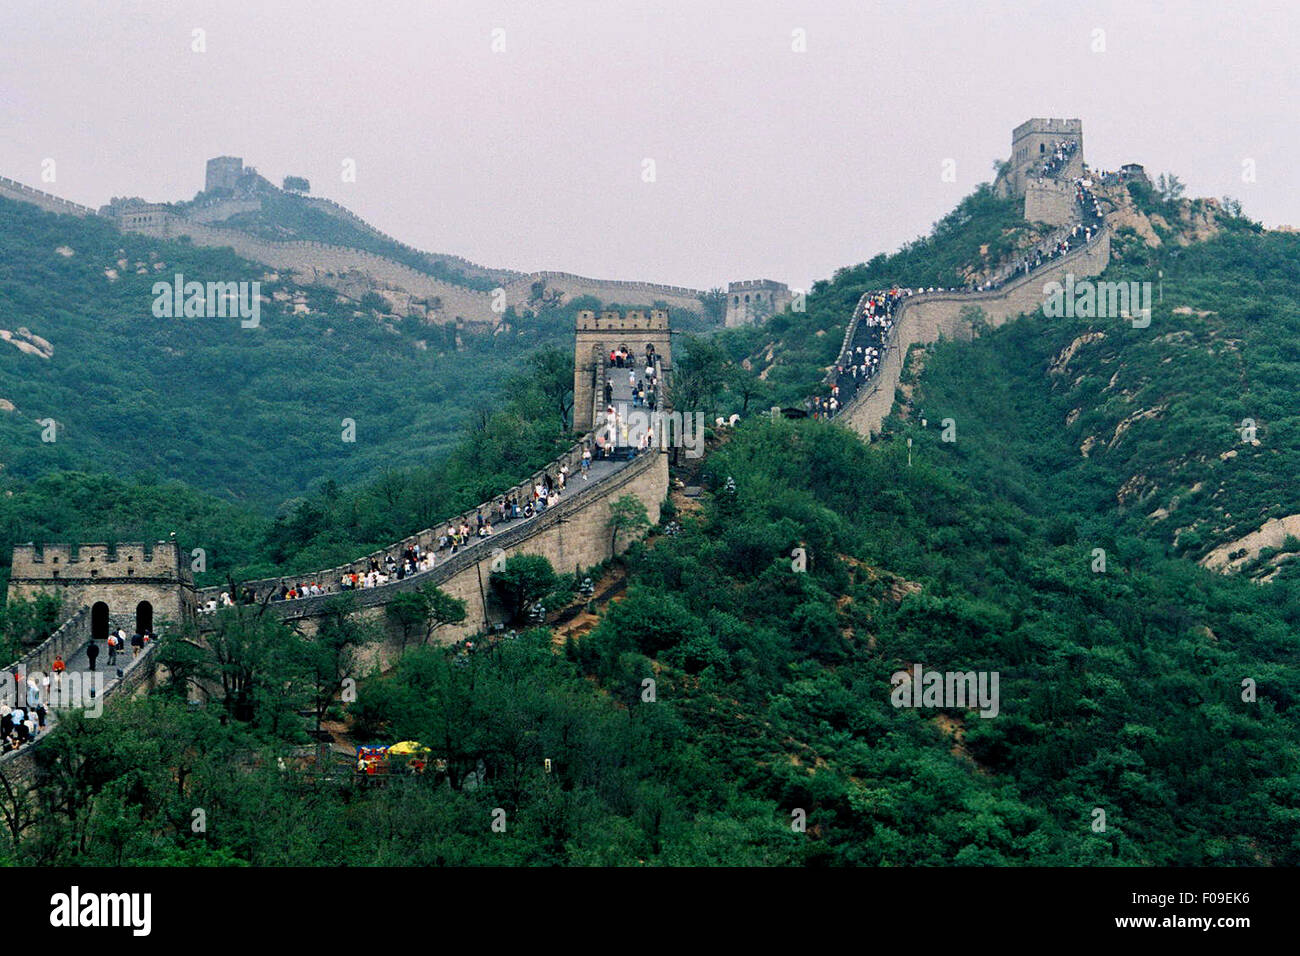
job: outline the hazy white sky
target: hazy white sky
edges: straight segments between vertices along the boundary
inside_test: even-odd
[[[608,278],[633,278],[706,288],[736,279],[770,277],[801,286],[920,235],[1009,154],[1011,128],[1033,115],[1082,118],[1086,159],[1105,169],[1133,160],[1183,177],[1191,195],[1238,196],[1257,220],[1300,225],[1300,191],[1292,181],[1300,131],[1291,114],[1300,99],[1300,4],[1289,2],[895,2],[713,2],[709,0],[465,2],[426,0],[5,0],[0,31],[0,173],[92,206],[116,194],[186,200],[202,187],[203,163],[212,155],[238,154],[277,184],[286,173],[307,176],[315,194],[339,200],[375,225],[419,247],[522,270],[557,269]],[[341,182],[342,162],[356,160],[357,182]],[[40,182],[45,159],[55,159],[56,182]],[[957,182],[941,180],[942,163],[956,160]],[[1256,182],[1243,182],[1244,161],[1254,160]],[[654,160],[655,182],[642,181],[645,159]],[[206,52],[193,52],[195,29],[203,29]],[[493,52],[494,29],[504,31],[504,52]],[[795,51],[797,29],[806,37],[806,52]]]

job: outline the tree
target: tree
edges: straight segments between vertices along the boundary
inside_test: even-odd
[[[283,180],[283,189],[288,192],[301,193],[306,193],[310,191],[310,186],[309,182],[306,178],[297,176],[286,176]]]
[[[700,300],[702,304],[705,318],[711,323],[721,325],[725,320],[726,303],[727,295],[720,287],[715,287],[700,295]]]
[[[221,682],[226,715],[242,722],[252,722],[258,715],[259,704],[267,700],[261,693],[263,684],[275,678],[282,678],[291,671],[301,638],[279,620],[242,605],[217,612],[215,631],[207,637]]]
[[[522,623],[526,608],[555,589],[557,581],[556,573],[547,559],[537,555],[515,555],[507,559],[500,571],[492,571],[490,584],[508,609],[512,623]]]
[[[635,536],[649,527],[650,523],[646,507],[642,501],[634,495],[629,494],[620,497],[611,503],[608,525],[611,532],[611,559],[615,556],[620,534]]]
[[[429,583],[421,589],[425,595],[428,607],[424,640],[426,644],[430,642],[436,629],[447,624],[462,623],[468,615],[465,601],[455,597]]]
[[[557,413],[562,431],[568,431],[573,401],[573,365],[571,354],[553,345],[536,353],[528,361],[533,373],[533,383],[540,392],[551,409]]]
[[[1171,173],[1161,173],[1157,181],[1157,190],[1163,202],[1168,203],[1176,202],[1181,199],[1185,192],[1185,184],[1175,175]]]
[[[675,399],[674,405],[684,411],[712,411],[718,394],[722,387],[726,356],[721,346],[712,341],[697,336],[685,336],[682,350],[674,368],[672,386]]]
[[[750,403],[756,400],[764,402],[774,393],[771,386],[752,372],[740,365],[732,363],[727,366],[725,372],[725,380],[727,388],[731,393],[741,399],[741,414],[747,413]]]
[[[345,594],[326,601],[324,615],[313,638],[305,642],[304,653],[307,664],[307,677],[311,685],[317,734],[319,734],[326,710],[343,688],[345,681],[359,677],[359,652],[364,646],[377,640],[379,636],[374,629],[356,618],[353,594]]]
[[[403,652],[412,637],[419,635],[423,644],[429,643],[436,629],[446,624],[462,622],[467,615],[465,602],[429,583],[415,591],[399,593],[385,608],[386,617],[399,629],[402,636],[402,647]]]
[[[404,653],[411,638],[417,634],[422,632],[428,615],[428,600],[422,592],[418,590],[399,593],[385,606],[385,615],[391,625],[397,628],[401,636],[401,649]]]
[[[30,599],[15,597],[0,607],[0,651],[8,655],[7,660],[21,656],[23,649],[41,643],[56,630],[62,620],[61,597],[43,592]]]

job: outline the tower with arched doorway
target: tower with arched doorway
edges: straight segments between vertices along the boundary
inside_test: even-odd
[[[575,431],[588,432],[594,427],[598,385],[602,380],[610,353],[618,349],[627,350],[643,361],[648,351],[653,351],[664,382],[669,381],[672,367],[671,336],[668,310],[654,310],[603,311],[598,314],[590,310],[581,310],[577,313],[576,328],[573,419]]]
[[[30,598],[42,592],[60,595],[67,616],[83,606],[90,607],[92,636],[103,639],[110,629],[123,628],[129,632],[157,629],[164,619],[177,624],[195,613],[196,597],[192,574],[175,540],[153,544],[28,544],[15,546],[8,590],[9,598]]]

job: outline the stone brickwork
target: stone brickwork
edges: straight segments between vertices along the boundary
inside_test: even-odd
[[[579,296],[592,296],[604,303],[651,306],[661,301],[669,308],[678,308],[694,312],[702,312],[701,291],[684,287],[632,281],[593,279],[562,272],[541,271],[528,274],[506,286],[508,304],[516,304],[528,301],[533,283],[541,280],[547,287],[562,292],[566,300]]]
[[[1015,128],[1012,135],[1012,151],[1007,172],[1007,182],[1013,195],[1022,197],[1030,180],[1038,178],[1037,171],[1051,154],[1055,143],[1062,141],[1074,141],[1078,147],[1065,166],[1054,178],[1070,181],[1083,173],[1083,139],[1081,119],[1059,119],[1035,117]]]
[[[267,604],[268,612],[296,624],[305,634],[313,634],[328,604],[342,593],[351,595],[361,619],[386,624],[385,607],[396,594],[433,584],[466,603],[467,617],[463,624],[443,626],[436,634],[438,642],[449,643],[480,633],[505,616],[495,602],[490,585],[491,566],[498,558],[524,554],[544,556],[560,574],[569,574],[595,565],[611,557],[612,534],[608,526],[611,503],[624,495],[633,495],[645,504],[650,521],[656,524],[669,486],[668,453],[654,451],[643,454],[626,467],[587,489],[579,482],[569,484],[569,493],[556,505],[525,522],[517,522],[491,536],[491,547],[473,546],[451,556],[430,571],[382,586]],[[400,651],[396,635],[390,633],[382,645],[373,648],[365,662],[387,667]],[[624,534],[617,543],[620,553],[631,543]],[[250,583],[272,585],[281,579]],[[212,620],[200,617],[201,627]],[[330,583],[337,587],[337,576]]]
[[[1025,189],[1024,217],[1027,221],[1035,223],[1040,222],[1055,226],[1062,226],[1072,222],[1077,218],[1074,187],[1071,180],[1030,180]]]
[[[51,212],[81,216],[95,216],[95,210],[23,184],[5,177],[0,177],[0,196],[32,204]]]
[[[744,325],[753,324],[779,312],[789,306],[793,299],[790,289],[784,283],[763,279],[728,283],[724,326],[729,328]]]
[[[349,273],[362,272],[379,284],[403,290],[436,303],[434,312],[443,322],[459,320],[495,326],[501,317],[492,308],[491,295],[443,281],[395,261],[369,252],[307,240],[277,241],[262,240],[241,231],[197,223],[173,214],[164,214],[141,223],[123,222],[123,228],[167,239],[188,236],[195,245],[230,248],[239,256],[294,274],[301,282],[335,287],[344,282]]]
[[[177,623],[195,612],[196,597],[188,560],[183,558],[176,542],[170,541],[148,546],[138,543],[113,546],[105,544],[50,544],[40,547],[30,544],[15,546],[8,590],[9,599],[32,597],[42,592],[60,595],[65,608],[92,607],[101,601],[108,606],[108,621],[115,626],[134,626],[140,603],[148,601],[156,629],[165,618]]]
[[[575,365],[574,380],[574,429],[587,432],[595,425],[595,404],[599,399],[597,390],[602,386],[610,352],[620,348],[628,349],[643,360],[647,345],[653,345],[657,356],[661,375],[666,383],[672,371],[671,336],[668,311],[662,310],[603,311],[598,315],[590,310],[580,310],[576,317]]]
[[[240,157],[222,156],[209,159],[206,164],[205,175],[205,191],[210,192],[217,189],[233,190],[238,185],[243,173],[243,163]]]
[[[973,323],[962,313],[972,307],[978,308],[990,327],[995,327],[1015,316],[1036,311],[1044,301],[1043,285],[1053,281],[1062,281],[1068,272],[1078,277],[1099,275],[1109,262],[1110,231],[1107,225],[1100,235],[1087,245],[994,292],[980,293],[933,293],[912,295],[899,306],[889,346],[882,358],[879,372],[873,383],[862,387],[837,418],[864,436],[876,434],[892,409],[905,358],[912,345],[932,343],[942,338],[968,340],[974,335]]]
[[[221,222],[234,216],[246,213],[259,211],[262,207],[262,199],[226,199],[196,208],[190,208],[186,213],[186,217],[189,221],[205,224]]]

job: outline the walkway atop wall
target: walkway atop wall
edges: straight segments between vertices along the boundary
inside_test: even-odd
[[[561,507],[567,511],[572,501],[593,497],[612,480],[637,468],[640,460],[658,453],[655,449],[632,458],[631,449],[619,448],[611,459],[593,459],[586,479],[582,478],[581,454],[588,447],[595,453],[594,432],[587,435],[564,454],[514,488],[456,516],[348,564],[334,568],[239,583],[237,590],[241,595],[246,587],[255,593],[257,602],[282,584],[316,582],[326,593],[285,600],[272,600],[266,606],[283,619],[318,614],[330,598],[349,593],[361,607],[386,603],[396,594],[446,579],[473,562],[484,560],[492,551],[530,536],[536,528],[548,524],[547,516]],[[431,550],[440,537],[440,529],[463,522],[474,526],[476,513],[490,514],[493,503],[514,495],[528,495],[543,473],[556,476],[562,463],[569,466],[566,488],[550,507],[533,515],[494,525],[494,534],[481,538],[474,536],[454,554],[438,552],[434,567],[368,588],[344,589],[339,585],[343,576],[354,572],[363,576],[372,558],[383,566],[388,555],[400,560],[403,550],[418,542],[425,550]],[[632,389],[628,376],[629,369],[606,368],[606,375],[615,408],[632,407]],[[198,592],[200,607],[219,598],[225,587],[208,587]],[[213,620],[209,611],[200,615],[201,622]]]
[[[919,306],[942,302],[973,306],[992,313],[1002,313],[1008,309],[1023,310],[1025,287],[1057,277],[1064,268],[1080,264],[1087,276],[1101,272],[1109,258],[1110,229],[1095,198],[1086,186],[1079,186],[1075,204],[1076,218],[1041,239],[1029,253],[1021,253],[1001,265],[984,289],[905,289],[886,327],[865,325],[868,300],[882,294],[880,289],[864,293],[856,305],[839,353],[823,381],[837,399],[834,415],[867,436],[879,428],[880,410],[860,422],[862,407],[885,393],[891,406],[893,392],[900,377],[903,358],[910,344],[923,339],[899,333],[907,316]],[[859,345],[871,345],[882,351],[877,364],[865,379],[848,373],[855,363],[855,349]],[[825,409],[819,397],[813,400],[818,411]],[[1089,264],[1092,258],[1100,258],[1100,265]],[[1044,256],[1043,249],[1055,250]]]

